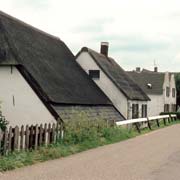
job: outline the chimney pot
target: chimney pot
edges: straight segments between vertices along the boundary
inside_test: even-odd
[[[136,72],[140,72],[141,70],[141,68],[140,67],[136,67]]]
[[[101,46],[100,53],[106,56],[108,56],[108,52],[109,44],[108,42],[101,42]]]
[[[158,67],[154,67],[154,72],[158,72]]]

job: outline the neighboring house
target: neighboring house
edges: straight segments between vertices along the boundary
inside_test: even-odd
[[[0,98],[3,114],[12,126],[19,125],[56,122],[56,120],[72,120],[81,114],[81,112],[91,119],[103,118],[104,119],[118,121],[123,119],[122,115],[117,110],[109,99],[85,73],[75,60],[75,57],[65,44],[58,38],[48,34],[14,18],[0,11]]]
[[[116,108],[121,112],[123,116],[127,119],[142,117],[147,116],[147,103],[149,99],[148,97],[144,92],[113,59],[108,56],[108,43],[104,42],[105,43],[101,43],[101,53],[99,53],[86,47],[83,47],[76,57],[76,60],[84,70],[94,81],[103,91],[109,98],[113,103]]]
[[[155,66],[154,71],[151,71],[144,69],[141,71],[140,67],[135,69],[137,70],[128,72],[128,73],[134,80],[134,81],[138,83],[140,87],[144,90],[149,97],[150,97],[151,101],[148,102],[148,116],[151,116],[158,115],[162,112],[176,111],[176,88],[174,74],[166,72],[165,73],[159,72],[157,66],[156,68]]]

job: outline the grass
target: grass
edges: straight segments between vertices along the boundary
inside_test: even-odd
[[[108,125],[102,121],[91,122],[81,120],[74,123],[66,123],[66,132],[64,140],[61,140],[54,144],[50,145],[47,147],[42,147],[38,150],[34,151],[14,152],[6,156],[0,156],[0,171],[5,171],[14,169],[33,164],[63,157],[90,149],[96,147],[114,143],[131,138],[138,136],[140,134],[133,128],[129,129],[120,127],[115,127]],[[169,126],[175,124],[180,123],[180,121],[174,121],[164,126],[163,122],[160,122],[161,128]],[[147,133],[150,131],[147,127],[141,131],[141,135]],[[158,128],[156,124],[152,123],[153,130],[156,130]]]

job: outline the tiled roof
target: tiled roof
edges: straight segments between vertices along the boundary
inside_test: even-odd
[[[136,83],[138,83],[141,88],[148,94],[152,94],[156,95],[163,94],[163,90],[164,76],[165,76],[164,73],[150,71],[145,69],[144,68],[141,72],[131,71],[126,72],[133,78]],[[150,88],[149,89],[148,84],[151,84],[152,87]]]

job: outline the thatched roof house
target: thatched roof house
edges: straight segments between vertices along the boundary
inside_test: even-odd
[[[172,111],[172,112],[176,111],[176,87],[175,83],[174,74],[166,72],[158,72],[158,68],[156,67],[155,66],[154,71],[151,71],[146,69],[142,69],[142,71],[139,66],[136,70],[126,72],[133,78],[133,79],[143,90],[143,91],[147,93],[151,100],[148,105],[149,105],[149,109],[148,114],[150,116],[158,115],[162,112]]]
[[[76,62],[75,57],[63,41],[58,38],[48,34],[29,25],[2,12],[0,12],[0,66],[15,66],[46,107],[56,119],[59,117],[64,120],[71,118],[74,113],[79,113],[79,111],[83,111],[90,117],[96,117],[101,115],[105,118],[116,120],[116,121],[122,119],[122,117],[118,111],[114,107],[111,102],[106,96],[86,74]]]
[[[119,64],[112,58],[108,56],[108,52],[109,44],[106,42],[102,42],[101,45],[101,51],[100,53],[86,47],[83,47],[76,56],[76,60],[81,66],[85,71],[85,72],[91,76],[91,74],[94,70],[94,73],[98,72],[99,74],[98,78],[96,78],[92,76],[92,78],[96,83],[110,99],[118,110],[127,118],[132,118],[144,116],[146,116],[141,114],[146,114],[145,112],[141,113],[141,106],[146,107],[146,112],[147,108],[147,103],[150,99],[137,83],[136,84],[133,80]],[[137,114],[135,115],[132,114]]]

